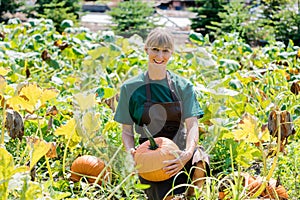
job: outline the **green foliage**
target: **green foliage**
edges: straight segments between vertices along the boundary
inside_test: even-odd
[[[221,22],[212,24],[216,25],[216,33],[214,34],[221,35],[228,33],[238,33],[239,37],[245,39],[247,43],[249,42],[248,37],[247,39],[249,32],[249,22],[251,21],[250,6],[246,6],[244,1],[242,0],[237,0],[235,1],[230,1],[230,3],[226,5],[224,5],[224,11],[219,12],[218,14],[221,20]]]
[[[297,4],[296,0],[265,0],[261,3],[263,3],[262,8],[264,19],[263,24],[264,26],[273,27],[276,40],[284,42],[287,45],[290,39],[296,43],[300,43],[300,8],[296,9],[295,5]],[[298,5],[299,7],[299,0]]]
[[[297,4],[296,0],[265,0],[258,4],[255,1],[248,5],[242,0],[238,0],[236,1],[232,1],[221,3],[223,1],[199,1],[199,7],[191,9],[193,12],[197,13],[197,17],[192,19],[192,29],[193,29],[204,34],[210,34],[214,38],[220,35],[225,35],[228,33],[237,33],[245,42],[254,46],[259,45],[264,45],[268,42],[271,42],[275,40],[284,42],[287,45],[290,39],[297,43],[300,41],[300,20],[299,9],[296,10],[295,5]]]
[[[1,0],[0,3],[0,23],[4,21],[6,21],[8,20],[3,18],[3,14],[7,12],[14,13],[16,12],[18,8],[20,8],[23,4],[24,6],[24,2],[23,1],[15,0]]]
[[[112,28],[118,35],[122,35],[126,37],[132,36],[133,34],[137,34],[143,37],[145,37],[150,30],[154,27],[154,20],[152,15],[154,14],[154,8],[148,3],[146,3],[142,1],[136,1],[132,0],[128,1],[120,2],[117,7],[113,8],[112,9],[108,14],[112,17],[112,21],[116,24]]]
[[[37,17],[48,19],[50,19],[53,21],[57,31],[61,32],[64,31],[65,26],[61,26],[61,23],[65,20],[69,20],[74,21],[75,25],[79,17],[80,5],[80,0],[36,0],[36,5],[33,9],[33,11],[37,12]]]
[[[13,23],[0,26],[0,30],[6,32],[0,44],[0,93],[1,107],[0,112],[1,134],[0,161],[0,194],[10,199],[36,199],[44,197],[51,199],[77,198],[98,199],[146,199],[142,188],[148,187],[139,183],[131,155],[124,151],[122,144],[121,126],[113,120],[120,86],[124,81],[146,69],[147,58],[143,50],[143,40],[136,35],[129,39],[117,36],[111,31],[106,31],[95,34],[85,28],[72,27],[70,21],[63,21],[62,26],[66,27],[63,35],[57,32],[51,20],[30,20],[25,23]],[[292,93],[290,89],[292,83],[299,81],[299,67],[300,49],[291,41],[287,46],[280,42],[275,42],[265,47],[252,48],[240,38],[236,32],[215,38],[213,43],[199,33],[191,32],[190,37],[191,43],[182,51],[176,49],[170,61],[169,69],[193,82],[198,100],[205,113],[203,118],[199,119],[204,132],[199,142],[211,156],[212,177],[207,178],[207,190],[199,191],[197,195],[206,199],[216,199],[222,182],[230,187],[232,199],[249,199],[247,192],[240,183],[228,179],[234,171],[246,171],[255,164],[265,167],[256,170],[262,175],[281,175],[281,181],[291,197],[299,199],[299,142],[300,136],[299,95]],[[94,155],[103,159],[112,172],[112,178],[103,185],[87,184],[84,177],[80,182],[75,183],[70,180],[70,166],[75,158],[84,154]],[[289,137],[285,148],[287,153],[278,152],[279,158],[278,162],[274,161],[274,157],[266,157],[274,148],[275,138],[262,131],[262,127],[268,122],[268,114],[274,107],[291,112],[296,133]],[[20,140],[10,138],[4,120],[6,110],[5,103],[19,112],[24,121],[24,137]],[[57,157],[49,158],[46,151],[52,143],[56,144]],[[56,115],[49,114],[49,108],[55,105],[57,109]],[[46,60],[41,56],[47,50]],[[223,178],[218,174],[226,174],[227,178]],[[250,118],[243,117],[246,112]],[[31,175],[28,166],[33,170]]]
[[[213,23],[222,21],[218,13],[224,10],[223,7],[226,1],[222,0],[197,0],[196,3],[197,7],[191,8],[191,11],[196,13],[197,14],[195,18],[191,18],[192,24],[191,23],[191,28],[197,32],[201,32],[203,36],[204,35],[208,34],[212,36],[215,29],[213,25]]]

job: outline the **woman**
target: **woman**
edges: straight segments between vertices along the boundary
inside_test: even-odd
[[[148,181],[140,177],[140,183],[149,184],[150,188],[145,191],[149,199],[158,200],[163,199],[167,193],[171,190],[173,185],[178,185],[184,183],[188,183],[190,179],[185,173],[175,176],[179,172],[184,169],[188,172],[192,167],[192,180],[201,179],[193,183],[200,187],[202,185],[205,174],[205,167],[208,160],[205,155],[197,145],[199,140],[198,125],[198,118],[202,117],[203,113],[197,101],[193,86],[189,81],[167,70],[167,64],[174,50],[174,44],[173,37],[170,32],[163,28],[156,28],[150,32],[146,40],[144,49],[148,56],[148,70],[144,73],[132,78],[124,83],[121,88],[119,103],[115,115],[115,120],[122,124],[122,135],[123,143],[127,151],[134,155],[135,151],[134,130],[140,135],[139,140],[140,144],[148,139],[143,131],[142,126],[145,124],[154,137],[166,137],[173,140],[180,147],[179,157],[173,160],[164,161],[166,173],[170,174],[171,178],[165,181],[157,182]],[[186,191],[186,187],[180,187],[177,189],[173,190],[171,194],[180,194]],[[170,199],[170,196],[164,199]]]

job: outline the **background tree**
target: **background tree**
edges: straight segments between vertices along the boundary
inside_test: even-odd
[[[300,8],[296,9],[296,3],[299,7],[299,1],[293,0],[262,0],[262,8],[264,20],[264,26],[274,27],[275,32],[275,36],[276,40],[284,42],[286,45],[290,39],[294,41],[294,43],[299,44],[300,42],[300,14],[299,10]]]
[[[9,19],[5,19],[3,16],[6,12],[15,13],[20,6],[24,5],[23,1],[13,0],[9,0],[3,1],[5,0],[0,0],[0,22],[6,21]]]
[[[113,23],[115,23],[115,26],[112,26],[112,30],[114,30],[116,34],[128,37],[134,34],[137,34],[143,37],[147,35],[148,31],[154,27],[154,19],[152,15],[154,14],[154,8],[150,4],[139,1],[130,0],[128,1],[120,2],[117,7],[113,8],[112,9],[109,13],[109,14],[112,18]]]
[[[197,32],[199,32],[204,35],[209,34],[212,36],[214,35],[213,32],[215,32],[215,25],[214,27],[213,22],[221,22],[221,19],[218,13],[224,11],[223,5],[227,4],[228,2],[229,1],[221,0],[197,0],[196,3],[197,7],[191,8],[191,11],[196,13],[197,14],[195,18],[191,18],[192,24],[191,23],[191,28]]]
[[[265,25],[260,22],[258,15],[260,13],[252,13],[251,10],[252,6],[245,4],[245,0],[234,0],[236,1],[231,1],[227,4],[223,6],[224,10],[219,12],[218,15],[221,19],[220,22],[212,22],[213,25],[215,25],[215,35],[223,35],[229,33],[237,33],[239,37],[243,39],[246,43],[250,43],[254,41],[262,39],[263,35],[265,35],[265,31],[261,34],[257,32],[261,32],[261,27]]]
[[[61,22],[66,19],[71,20],[76,24],[76,22],[79,18],[79,12],[81,9],[81,3],[80,5],[81,0],[36,0],[35,6],[29,10],[31,11],[35,11],[34,17],[49,19],[53,20],[55,26],[57,30],[57,31],[62,32],[64,28],[60,27]]]

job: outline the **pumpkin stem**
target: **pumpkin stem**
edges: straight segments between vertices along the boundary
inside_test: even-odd
[[[150,148],[150,150],[154,150],[158,148],[158,146],[155,141],[152,135],[149,131],[146,125],[144,123],[143,128],[143,129],[146,135],[150,142],[149,150]]]

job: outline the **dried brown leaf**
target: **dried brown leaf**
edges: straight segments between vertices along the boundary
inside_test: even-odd
[[[19,138],[21,141],[24,134],[24,127],[23,120],[21,116],[18,112],[11,109],[7,109],[6,112],[6,119],[5,126],[7,129],[9,133],[9,136],[14,139],[17,138]]]
[[[291,92],[296,95],[298,95],[300,92],[300,86],[297,82],[293,82],[291,86]]]

